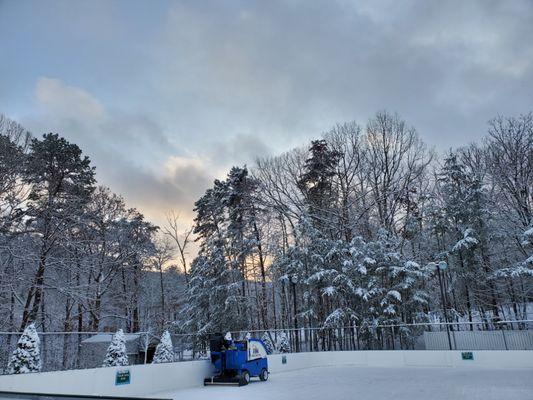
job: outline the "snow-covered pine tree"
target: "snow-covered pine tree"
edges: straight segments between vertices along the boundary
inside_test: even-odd
[[[174,351],[171,336],[168,330],[165,330],[162,335],[160,341],[157,345],[152,363],[154,364],[163,363],[174,362]]]
[[[314,226],[310,218],[304,216],[300,221],[298,230],[300,238],[298,244],[299,250],[292,254],[300,257],[300,262],[294,264],[301,267],[297,274],[302,278],[299,286],[303,286],[304,292],[301,316],[310,322],[312,326],[319,326],[324,324],[329,315],[338,309],[346,308],[346,299],[343,285],[345,278],[342,268],[343,262],[343,248],[341,241],[330,239],[321,231]]]
[[[128,365],[129,363],[126,351],[126,343],[124,334],[122,329],[119,329],[113,336],[112,340],[107,350],[107,352],[102,365],[103,367],[124,366]]]
[[[261,335],[261,339],[265,345],[265,347],[267,351],[268,354],[273,354],[275,348],[271,338],[269,332],[264,332],[262,336]]]
[[[81,217],[80,212],[86,205],[94,188],[94,169],[91,165],[88,157],[83,155],[81,149],[76,145],[53,133],[44,134],[42,139],[33,138],[31,144],[31,150],[25,163],[25,171],[24,180],[30,190],[25,212],[25,225],[39,238],[39,257],[40,262],[26,296],[25,305],[21,320],[21,327],[25,326],[29,321],[37,319],[43,302],[45,282],[48,272],[49,257],[64,246],[59,239],[66,234],[73,221]]]
[[[185,318],[182,325],[185,331],[198,333],[199,340],[210,332],[221,329],[217,316],[219,310],[224,307],[219,302],[223,301],[222,290],[226,285],[224,277],[225,263],[224,251],[220,231],[224,216],[222,208],[222,200],[225,195],[225,186],[223,182],[216,180],[213,187],[208,189],[202,197],[196,201],[194,211],[196,212],[194,232],[198,237],[200,248],[198,255],[191,263],[189,287],[187,291],[188,301],[185,306],[183,315]],[[221,296],[216,303],[212,303],[216,294]],[[213,290],[215,286],[221,289],[217,292]]]
[[[287,353],[291,352],[291,348],[290,343],[287,336],[285,332],[280,332],[277,343],[277,349],[278,353]]]
[[[515,275],[533,276],[533,254],[530,253],[528,257],[521,263],[520,268]],[[529,249],[533,250],[533,227],[529,227],[522,235],[523,239],[522,244],[526,251]],[[528,255],[527,251],[525,255]]]
[[[252,195],[257,184],[255,181],[248,176],[248,172],[246,168],[232,167],[226,179],[226,187],[227,193],[224,199],[224,205],[227,210],[227,225],[225,231],[225,238],[230,268],[239,272],[240,288],[240,294],[242,298],[246,298],[246,281],[247,267],[246,262],[254,250],[256,243],[254,232],[255,215]],[[245,302],[240,301],[240,308],[243,314],[241,317],[246,325],[250,319],[250,306]]]
[[[343,263],[342,273],[338,274],[334,281],[346,304],[354,308],[340,308],[329,315],[326,320],[324,327],[348,326],[355,322],[363,327],[360,333],[367,343],[371,343],[375,339],[375,332],[372,327],[378,324],[394,324],[404,322],[416,322],[425,320],[424,308],[427,304],[429,298],[424,286],[425,269],[401,253],[399,240],[384,229],[380,229],[375,240],[367,241],[360,237],[353,238],[344,252],[346,257]],[[411,340],[410,331],[405,331],[401,333],[405,340]]]
[[[333,207],[335,203],[336,195],[333,180],[336,166],[339,161],[340,154],[337,151],[333,150],[326,140],[313,140],[309,149],[310,157],[306,159],[303,173],[299,177],[298,185],[305,197],[305,201],[308,207],[307,211],[313,226],[325,234],[327,230],[332,229],[336,220],[333,216],[334,212]]]
[[[523,278],[527,279],[533,277],[533,227],[526,229],[522,235],[522,240],[521,244],[526,258],[509,267],[499,269],[494,274],[494,278],[501,278],[512,279]]]
[[[32,323],[26,327],[18,341],[17,346],[12,355],[8,365],[8,373],[13,374],[19,374],[37,372],[41,371],[40,344],[40,340],[35,327],[34,323]]]
[[[290,299],[289,315],[294,327],[301,321],[306,320],[310,326],[317,326],[323,323],[321,316],[332,311],[329,307],[334,303],[321,301],[322,297],[330,299],[338,295],[333,281],[338,274],[339,263],[335,258],[335,242],[328,239],[316,228],[308,215],[303,215],[299,221],[296,232],[298,240],[295,244],[288,247],[287,251],[274,259],[272,265],[272,271],[288,292]]]
[[[209,332],[239,330],[246,328],[246,305],[243,301],[244,295],[242,291],[244,282],[240,262],[235,263],[235,255],[232,251],[232,240],[228,239],[227,234],[229,224],[227,210],[230,194],[230,189],[227,182],[216,180],[212,188],[208,189],[205,193],[195,204],[196,215],[194,232],[198,237],[200,248],[198,255],[191,265],[189,288],[187,292],[188,303],[185,308],[183,326],[188,331],[198,332],[198,339],[205,338]],[[237,221],[241,218],[234,216]]]
[[[476,306],[475,293],[485,293],[490,285],[486,271],[481,268],[481,264],[491,265],[486,252],[483,262],[480,258],[478,248],[484,231],[483,216],[484,209],[483,204],[483,195],[480,183],[473,174],[468,171],[458,158],[456,153],[450,152],[444,161],[444,165],[438,177],[439,188],[442,197],[445,222],[444,251],[449,252],[448,261],[450,265],[450,272],[457,276],[458,281],[455,289],[456,293],[464,292],[465,304],[457,304],[458,312],[462,314],[468,314],[469,321],[473,320],[473,313]]]

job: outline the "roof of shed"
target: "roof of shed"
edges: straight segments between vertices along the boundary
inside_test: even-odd
[[[112,333],[100,333],[86,339],[81,342],[84,343],[94,343],[107,342],[111,342],[113,335]],[[136,333],[126,333],[124,335],[126,342],[134,341],[140,337],[140,334]]]

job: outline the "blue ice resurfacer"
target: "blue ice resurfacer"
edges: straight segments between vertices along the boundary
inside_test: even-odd
[[[268,379],[268,371],[267,352],[264,343],[258,339],[249,339],[241,341],[226,340],[222,335],[214,335],[210,341],[210,346],[211,360],[215,368],[215,373],[212,377],[204,379],[204,385],[235,385],[240,386],[247,385],[250,381],[251,377],[258,377],[262,382]]]

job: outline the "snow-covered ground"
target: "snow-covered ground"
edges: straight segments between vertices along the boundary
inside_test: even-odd
[[[265,382],[254,381],[246,387],[211,386],[156,394],[160,398],[196,400],[214,399],[221,400],[285,400],[427,400],[480,400],[533,400],[533,369],[431,368],[374,368],[350,366],[348,367],[321,367],[271,375],[269,381]]]

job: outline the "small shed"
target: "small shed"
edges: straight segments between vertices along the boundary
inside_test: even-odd
[[[101,366],[113,337],[113,333],[99,333],[88,338],[82,341],[80,345],[80,368],[93,368]],[[157,342],[153,338],[149,338],[148,346],[146,350],[146,343],[147,337],[145,334],[133,333],[125,333],[126,351],[130,365],[137,364],[151,363],[154,355]]]

